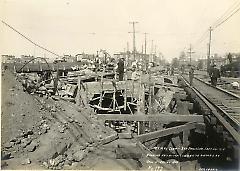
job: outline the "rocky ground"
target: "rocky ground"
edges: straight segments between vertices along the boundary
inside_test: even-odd
[[[149,167],[146,161],[150,160],[133,139],[118,139],[118,134],[108,127],[105,127],[102,121],[98,120],[94,112],[91,108],[85,108],[77,106],[72,103],[64,101],[55,96],[49,97],[45,96],[41,97],[36,94],[30,94],[24,91],[18,77],[10,71],[6,70],[2,72],[1,127],[1,169],[96,169],[109,169],[113,170],[120,169],[146,169]],[[138,157],[126,157],[120,155],[122,154],[121,150],[129,151],[133,150],[132,154]],[[120,151],[115,152],[120,143]]]
[[[97,163],[100,159],[90,157],[101,154],[102,146],[106,141],[107,143],[109,137],[114,136],[115,132],[109,128],[106,128],[101,122],[97,121],[92,109],[76,107],[75,105],[68,102],[62,101],[57,98],[47,98],[29,94],[23,91],[23,87],[14,74],[7,70],[2,72],[2,92],[1,135],[1,169],[43,169],[82,168],[88,168]]]

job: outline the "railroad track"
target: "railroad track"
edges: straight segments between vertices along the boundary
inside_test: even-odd
[[[225,128],[232,136],[237,142],[239,145],[240,143],[240,135],[239,131],[240,125],[240,97],[230,92],[220,88],[211,86],[209,83],[207,83],[200,79],[195,77],[193,81],[193,86],[190,87],[204,102],[210,109],[217,119]],[[182,77],[187,84],[188,86],[188,77],[186,75],[182,76]]]

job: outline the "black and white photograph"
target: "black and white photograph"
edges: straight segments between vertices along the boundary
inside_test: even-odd
[[[1,106],[1,170],[138,170],[161,171],[240,171],[240,22],[240,0],[0,0],[0,12]]]

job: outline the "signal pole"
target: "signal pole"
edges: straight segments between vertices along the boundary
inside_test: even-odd
[[[129,32],[129,33],[133,33],[133,51],[134,61],[135,59],[136,48],[135,41],[135,24],[139,23],[135,21],[131,22],[128,22],[133,25],[133,32]]]
[[[210,61],[211,49],[211,42],[212,32],[213,30],[210,26],[209,31],[209,37],[208,50],[207,63],[207,72],[209,72],[210,65]]]

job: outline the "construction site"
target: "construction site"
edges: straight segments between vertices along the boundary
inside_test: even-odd
[[[153,67],[146,73],[140,71],[139,77],[128,77],[134,72],[126,70],[123,81],[119,81],[118,72],[105,72],[106,67],[100,72],[92,72],[87,69],[76,71],[58,65],[56,71],[52,69],[56,64],[48,65],[50,69],[44,69],[45,65],[37,67],[24,65],[11,65],[4,64],[2,72],[2,125],[2,168],[11,169],[97,169],[144,170],[148,169],[175,170],[195,170],[209,164],[208,162],[214,160],[219,168],[219,164],[237,166],[238,156],[238,147],[231,135],[220,122],[212,112],[216,112],[189,85],[183,75],[177,74],[169,75],[160,71],[159,67]],[[239,105],[239,97],[231,97],[231,104]],[[238,122],[240,115],[236,115],[233,121]],[[201,84],[207,87],[207,83],[201,80]],[[235,108],[233,112],[239,112],[239,108]],[[219,140],[227,142],[219,144]],[[233,126],[237,129],[238,125]]]
[[[239,170],[240,118],[240,56],[239,49],[231,49],[217,54],[213,54],[218,48],[222,49],[227,47],[226,42],[224,46],[217,47],[215,34],[220,26],[226,22],[240,9],[240,2],[233,4],[216,22],[211,25],[197,42],[185,47],[178,58],[171,57],[171,63],[157,48],[157,41],[148,41],[149,33],[139,33],[135,27],[145,23],[133,20],[130,22],[132,47],[127,43],[123,51],[114,49],[114,53],[107,49],[115,46],[120,39],[125,43],[125,38],[122,33],[114,42],[106,35],[98,41],[94,32],[89,33],[90,27],[83,24],[75,30],[65,25],[64,32],[68,32],[67,37],[76,32],[81,38],[74,35],[70,41],[53,41],[46,47],[33,40],[33,35],[22,32],[17,25],[10,25],[9,20],[0,21],[4,29],[4,53],[1,58],[1,169],[6,170],[139,170],[162,171],[169,170],[186,171],[202,171]],[[53,16],[62,16],[64,10],[69,11],[60,19],[66,23],[71,21],[68,15],[72,17],[91,17],[92,13],[83,8],[78,12],[72,9],[79,7],[75,4],[86,6],[90,8],[90,4],[80,1],[69,1],[62,3],[57,3]],[[17,10],[32,9],[24,11],[28,14],[42,9],[46,3],[39,7],[34,4],[18,9],[13,4],[6,0],[4,6]],[[34,49],[33,53],[27,48],[22,48],[21,54],[30,54],[32,55],[10,55],[11,51],[16,53],[14,46],[24,46],[20,41],[27,43]],[[83,49],[89,46],[90,52],[74,53],[77,55],[66,55],[66,51],[75,47]],[[165,51],[176,51],[179,43],[172,41],[168,46],[160,45],[159,49],[170,48]],[[54,22],[50,21],[51,12],[46,10],[46,16],[50,18],[49,25],[45,25],[43,31],[39,32],[39,41],[43,32],[48,31],[48,26],[57,22],[54,17]],[[196,47],[207,39],[207,53],[205,54]],[[51,50],[51,46],[60,48],[64,44],[63,56]],[[79,30],[87,29],[88,37],[85,42]],[[104,9],[114,7],[116,11],[121,10],[109,2],[109,7],[98,4]],[[144,35],[141,48],[137,47],[140,42],[137,38],[140,34]],[[109,29],[124,29],[116,24]],[[34,25],[27,27],[30,34],[34,29]],[[40,18],[34,20],[39,22],[44,15],[41,10]],[[178,39],[178,34],[170,34],[174,39]],[[49,37],[59,31],[50,31]],[[59,34],[55,36],[61,40],[61,28]],[[17,42],[7,42],[8,34],[10,39]],[[94,37],[95,41],[89,40],[89,35]],[[203,9],[207,8],[204,4],[199,4]],[[58,7],[63,10],[58,15]],[[90,23],[90,19],[82,22]],[[165,3],[172,8],[172,4]],[[108,30],[109,35],[114,33]],[[18,14],[24,16],[25,12]],[[139,4],[144,6],[144,1]],[[99,16],[105,15],[104,11]],[[101,21],[102,27],[106,26]],[[159,34],[154,38],[159,39]],[[109,43],[107,48],[105,43]]]

